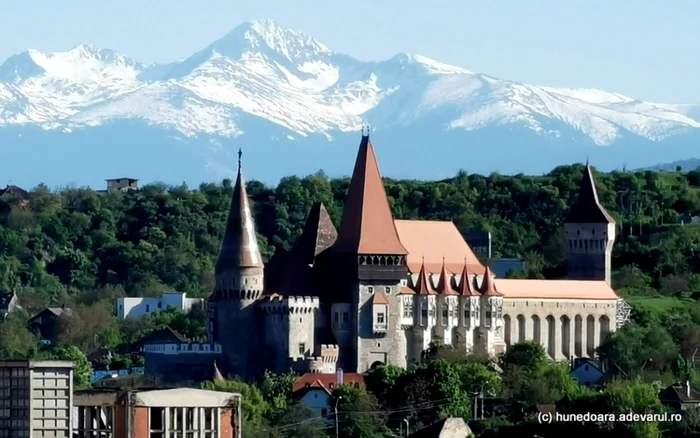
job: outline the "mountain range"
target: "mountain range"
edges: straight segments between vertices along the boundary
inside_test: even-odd
[[[103,178],[130,177],[151,181],[194,184],[230,177],[236,169],[238,147],[243,149],[247,178],[273,183],[282,176],[308,174],[322,169],[332,177],[350,174],[363,123],[369,123],[383,174],[395,178],[446,178],[463,169],[471,173],[544,173],[559,165],[589,160],[600,169],[645,167],[694,157],[700,138],[700,104],[651,103],[603,90],[538,86],[501,79],[449,65],[419,55],[399,54],[382,62],[366,62],[335,52],[310,36],[266,20],[245,23],[188,58],[171,63],[146,65],[117,52],[82,44],[66,52],[44,53],[32,49],[15,55],[0,65],[0,182],[32,187],[41,181],[50,185],[102,185]]]

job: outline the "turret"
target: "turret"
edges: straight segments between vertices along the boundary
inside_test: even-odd
[[[221,365],[226,373],[247,377],[257,374],[260,332],[261,327],[256,316],[256,304],[263,292],[263,261],[259,250],[253,218],[247,195],[241,167],[241,151],[239,151],[238,172],[224,234],[215,267],[215,289],[209,301],[210,333],[209,341],[221,343],[225,361]]]
[[[568,278],[575,280],[603,280],[610,283],[612,266],[611,264],[612,252],[615,239],[615,221],[600,203],[590,165],[586,164],[577,200],[571,209],[565,224],[567,238],[568,256]]]

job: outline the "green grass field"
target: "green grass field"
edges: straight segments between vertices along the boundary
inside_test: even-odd
[[[658,297],[658,296],[651,297],[643,296],[625,296],[624,298],[630,305],[639,310],[657,314],[664,314],[676,309],[686,308],[690,306],[699,306],[698,302],[687,297],[680,297],[682,298],[665,296]]]

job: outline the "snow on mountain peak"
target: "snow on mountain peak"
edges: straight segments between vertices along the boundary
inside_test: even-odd
[[[416,54],[399,54],[385,62],[364,62],[338,54],[308,35],[282,27],[271,19],[244,23],[213,43],[184,60],[169,64],[146,67],[114,51],[81,44],[68,51],[46,54],[32,50],[13,56],[0,66],[0,125],[34,123],[46,128],[92,126],[124,119],[141,119],[153,124],[169,126],[189,136],[200,134],[239,135],[244,131],[238,124],[241,115],[261,119],[303,136],[314,133],[330,136],[332,132],[358,130],[363,118],[371,117],[386,124],[420,123],[423,118],[439,118],[443,129],[477,130],[505,124],[523,126],[541,135],[559,135],[567,130],[578,131],[598,144],[608,144],[629,133],[656,141],[682,129],[698,129],[697,106],[679,107],[668,104],[645,103],[623,95],[592,89],[543,87],[513,82],[479,74]]]

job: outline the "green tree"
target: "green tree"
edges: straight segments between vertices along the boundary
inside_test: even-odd
[[[77,389],[84,389],[90,387],[93,373],[93,369],[91,364],[85,355],[76,346],[60,346],[55,348],[51,351],[51,355],[54,359],[59,360],[72,361],[74,365],[73,373],[74,377],[74,387]]]

